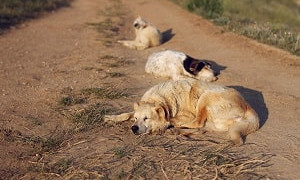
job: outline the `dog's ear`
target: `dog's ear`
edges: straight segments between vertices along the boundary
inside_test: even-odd
[[[160,104],[155,106],[155,110],[161,118],[165,118],[168,122],[170,119],[170,114],[169,107],[166,105],[164,104]]]
[[[191,64],[190,69],[192,71],[198,71],[199,72],[200,71],[208,65],[204,62],[198,62],[200,61],[196,62],[195,60],[195,62]]]
[[[197,64],[191,64],[189,68],[189,70],[193,72],[197,70]]]
[[[140,105],[138,102],[135,102],[134,105],[134,111],[136,111]]]

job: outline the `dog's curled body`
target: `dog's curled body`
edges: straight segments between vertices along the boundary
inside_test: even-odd
[[[158,84],[147,91],[142,97],[140,102],[134,105],[134,114],[135,122],[132,129],[135,134],[164,131],[171,125],[175,127],[194,128],[203,128],[209,131],[228,132],[231,140],[236,144],[240,144],[242,141],[242,137],[256,131],[259,127],[259,119],[256,113],[237,91],[231,88],[226,87],[204,82],[189,78],[189,79],[174,81],[170,81]]]
[[[178,80],[184,78],[189,77],[204,81],[211,82],[217,80],[215,76],[215,72],[211,68],[210,64],[206,62],[195,59],[189,56],[182,52],[170,50],[166,50],[164,51],[156,52],[151,54],[148,58],[147,62],[145,66],[145,71],[156,76],[169,77],[174,80]]]
[[[147,48],[157,46],[161,44],[162,42],[162,36],[160,32],[154,25],[147,21],[143,19],[139,16],[134,22],[133,25],[135,29],[135,34],[136,36],[134,40],[133,41],[123,40],[119,40],[118,42],[132,49],[143,50]]]

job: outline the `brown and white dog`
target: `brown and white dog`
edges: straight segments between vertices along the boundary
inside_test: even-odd
[[[118,41],[120,43],[132,49],[142,50],[147,48],[157,46],[161,44],[162,42],[162,36],[159,30],[153,25],[149,22],[143,19],[139,16],[134,22],[133,25],[135,29],[135,33],[136,37],[135,40],[131,41],[122,40]]]
[[[192,58],[192,57],[182,52],[170,50],[164,50],[166,51],[157,52],[153,53],[149,56],[145,67],[145,71],[152,74],[156,76],[169,77],[174,80],[178,80],[184,78],[189,77],[204,81],[210,82],[218,80],[213,69],[211,69],[211,65],[207,62]]]
[[[164,82],[154,86],[146,92],[138,103],[134,103],[134,112],[121,114],[122,115],[109,115],[105,117],[105,121],[124,121],[134,117],[134,123],[132,129],[133,133],[139,135],[139,134],[159,132],[164,132],[168,127],[173,126],[177,128],[203,128],[208,131],[227,132],[231,140],[236,144],[241,144],[243,141],[243,137],[258,130],[259,126],[259,119],[257,114],[237,91],[234,89],[214,84],[204,82],[190,78],[181,80]]]

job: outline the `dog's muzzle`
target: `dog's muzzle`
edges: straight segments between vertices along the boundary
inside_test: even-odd
[[[137,135],[138,133],[139,127],[137,125],[133,125],[131,128],[133,132],[133,133]]]

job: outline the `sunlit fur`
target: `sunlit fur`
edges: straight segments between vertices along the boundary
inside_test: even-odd
[[[218,85],[197,80],[190,78],[184,80],[172,81],[161,83],[152,87],[144,94],[139,102],[134,104],[134,113],[127,113],[134,117],[134,134],[140,134],[154,132],[162,132],[171,125],[180,128],[202,128],[209,131],[226,132],[231,140],[236,144],[240,144],[243,142],[242,137],[254,132],[259,128],[259,119],[256,113],[238,92],[234,89]],[[115,118],[114,121],[119,121],[123,118],[120,116],[119,118]]]
[[[162,42],[162,36],[159,30],[153,25],[149,22],[143,19],[139,16],[134,22],[133,25],[135,30],[135,34],[136,36],[134,40],[130,41],[123,40],[119,41],[118,42],[132,49],[142,50],[147,48],[157,46],[161,44]]]

